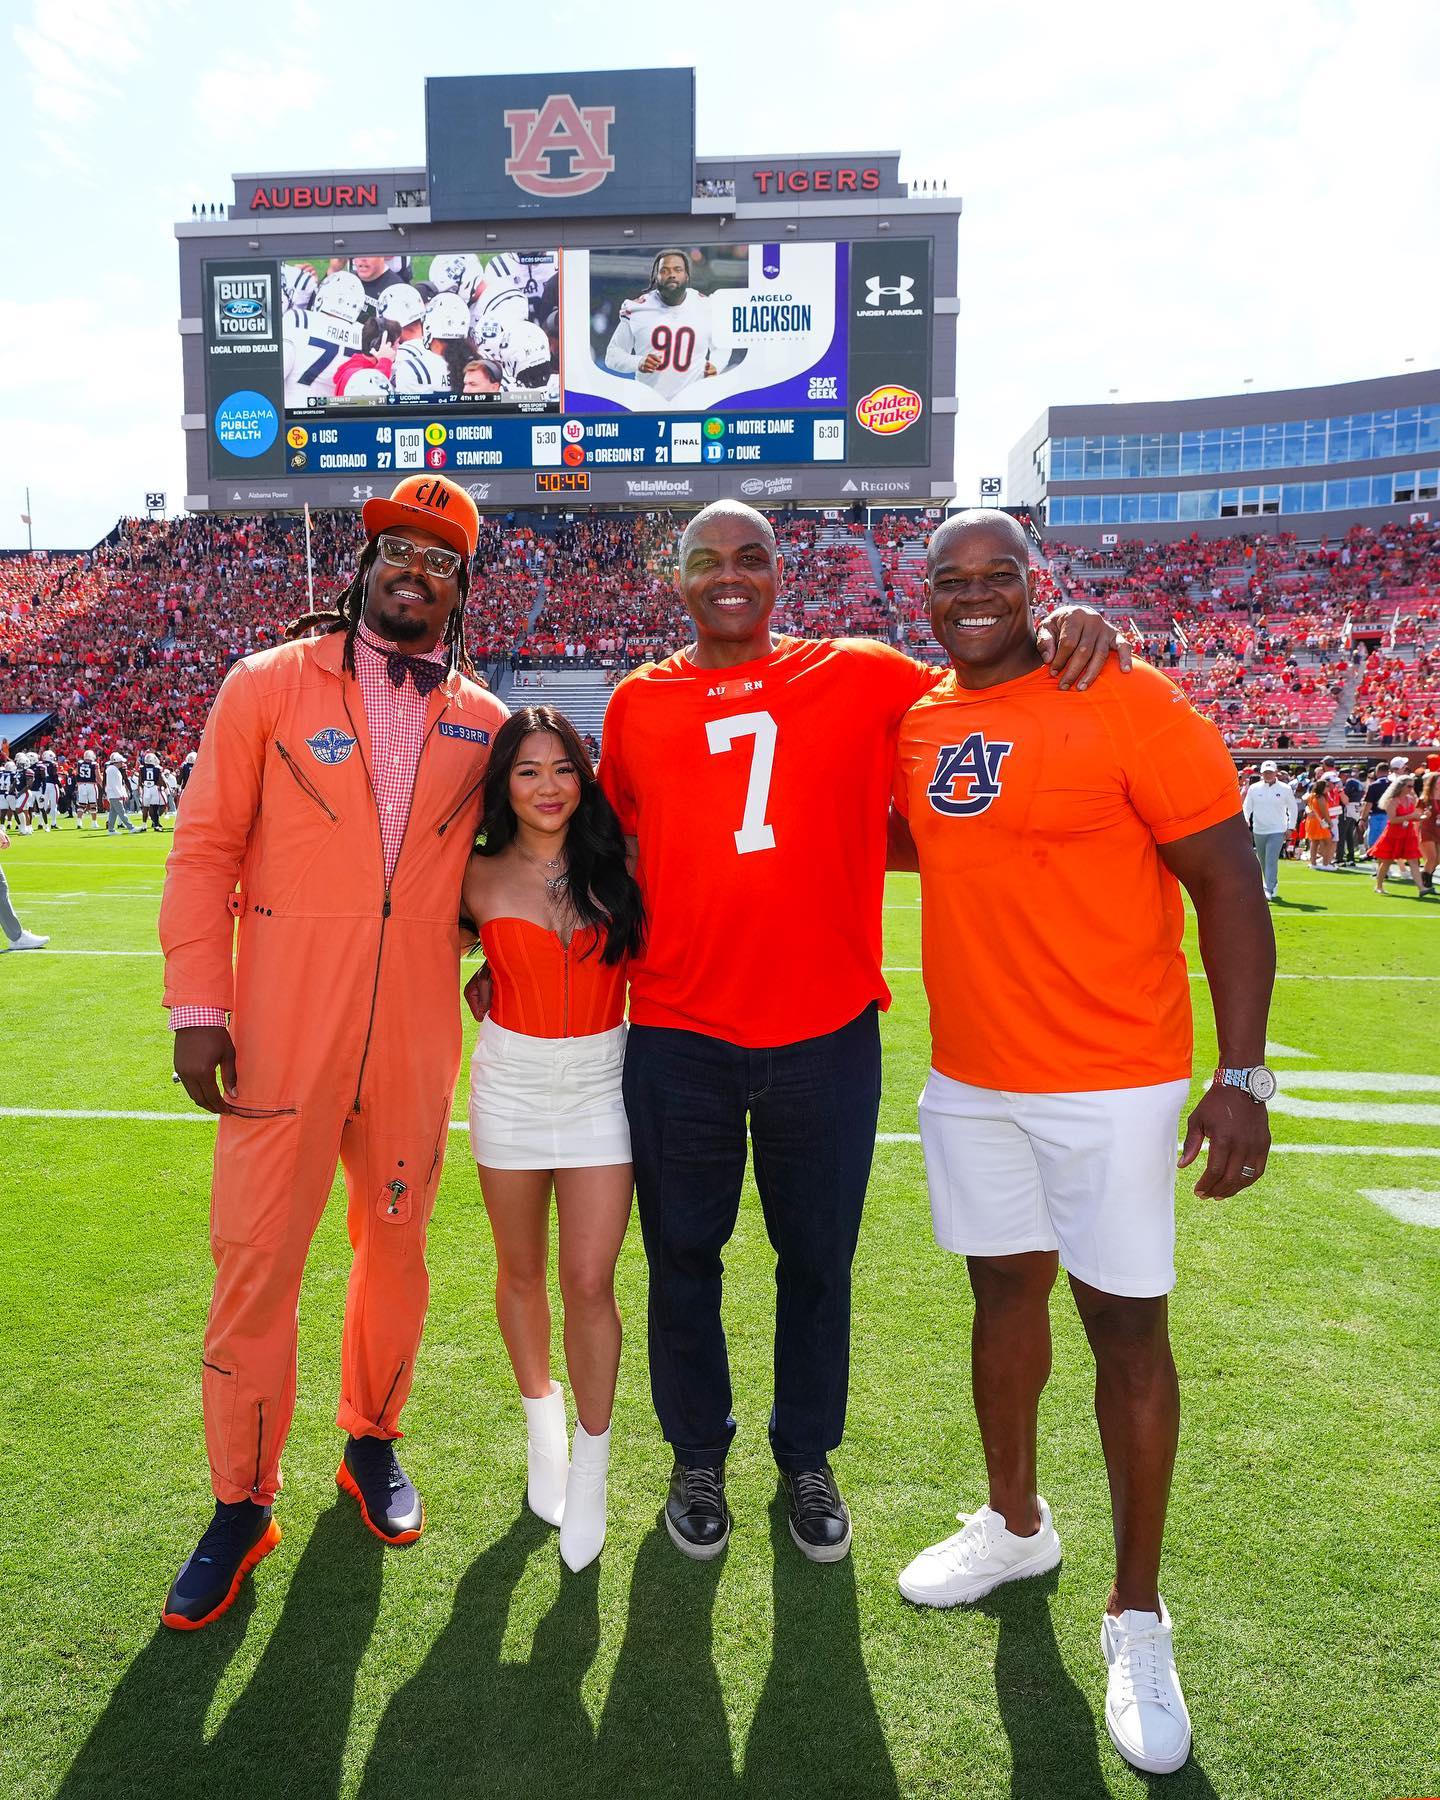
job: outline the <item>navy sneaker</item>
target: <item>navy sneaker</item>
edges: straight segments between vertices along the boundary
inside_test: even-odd
[[[195,1549],[177,1574],[162,1610],[162,1623],[175,1630],[201,1629],[226,1612],[233,1603],[245,1576],[281,1542],[281,1532],[269,1508],[247,1500],[236,1503],[217,1502],[214,1516]]]
[[[684,1465],[677,1460],[674,1464],[666,1502],[662,1516],[666,1530],[676,1548],[691,1559],[710,1560],[720,1555],[727,1545],[731,1529],[731,1516],[725,1494],[725,1473],[723,1467],[704,1467]]]
[[[841,1560],[850,1550],[852,1531],[850,1515],[828,1463],[822,1462],[815,1467],[796,1471],[781,1471],[782,1480],[790,1495],[789,1530],[795,1544],[809,1560],[826,1563]]]
[[[410,1544],[422,1534],[425,1521],[423,1501],[398,1461],[394,1440],[349,1436],[336,1478],[338,1486],[357,1500],[365,1526],[386,1543],[393,1546]]]

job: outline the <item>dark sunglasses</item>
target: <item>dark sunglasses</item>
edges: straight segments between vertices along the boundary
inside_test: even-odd
[[[418,553],[427,573],[439,579],[451,577],[457,572],[462,560],[460,552],[449,548],[427,547],[422,550],[409,540],[395,535],[383,534],[376,539],[380,556],[389,565],[402,568],[410,565]]]

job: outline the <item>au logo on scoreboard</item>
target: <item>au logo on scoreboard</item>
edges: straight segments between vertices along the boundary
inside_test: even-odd
[[[216,274],[212,277],[213,327],[216,340],[222,342],[248,341],[268,344],[274,341],[274,321],[272,276],[268,271],[239,274]]]

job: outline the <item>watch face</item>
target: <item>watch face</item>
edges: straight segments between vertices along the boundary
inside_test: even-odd
[[[1251,1095],[1258,1102],[1267,1104],[1276,1091],[1277,1085],[1276,1077],[1268,1067],[1258,1066],[1251,1070],[1248,1085]]]

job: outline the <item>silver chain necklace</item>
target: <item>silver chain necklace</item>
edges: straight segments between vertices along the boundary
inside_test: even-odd
[[[522,859],[541,870],[548,896],[553,900],[560,898],[569,885],[568,870],[561,868],[559,873],[554,875],[544,875],[544,870],[557,868],[561,862],[563,855],[548,859],[539,859],[528,852],[517,841],[516,848]]]

